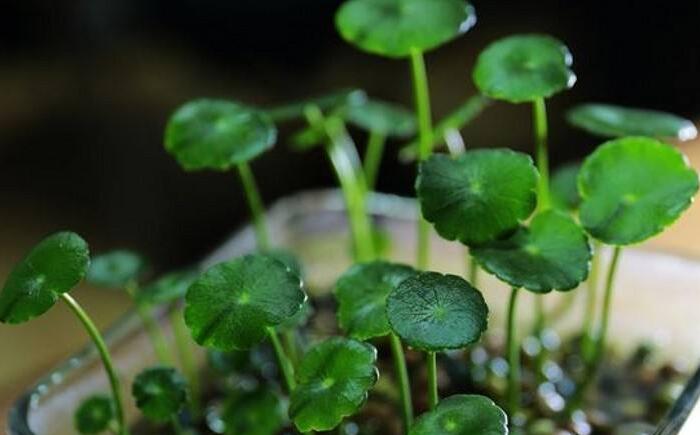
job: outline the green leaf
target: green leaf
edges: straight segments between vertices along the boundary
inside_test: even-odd
[[[416,274],[415,270],[408,266],[378,261],[372,263],[358,264],[353,266],[341,276],[336,285],[335,294],[338,304],[338,318],[340,326],[350,337],[360,340],[365,340],[376,337],[385,336],[391,332],[386,315],[386,300],[390,292],[404,280]]]
[[[341,337],[333,337],[311,348],[303,358],[298,368],[297,375],[298,385],[291,394],[289,414],[298,430],[302,432],[331,430],[341,423],[345,417],[353,415],[362,407],[368,396],[368,392],[377,381],[378,373],[376,366],[376,349],[369,344]]]
[[[691,121],[669,113],[657,111],[602,104],[589,103],[580,105],[567,112],[567,120],[574,126],[587,131],[592,134],[604,137],[637,136],[648,136],[662,138],[674,138],[680,140],[691,140],[697,136],[697,129]]]
[[[550,190],[552,201],[554,207],[563,211],[573,211],[577,210],[580,204],[581,200],[578,190],[577,180],[581,165],[580,161],[562,166],[555,171],[550,182]]]
[[[200,99],[185,104],[174,113],[167,124],[165,134],[165,148],[179,163],[186,171],[207,170],[225,171],[238,164],[250,161],[272,147],[275,143],[277,134],[275,126],[265,113],[238,103],[221,100]]]
[[[391,292],[387,300],[387,316],[392,330],[405,342],[412,347],[427,351],[438,351],[461,348],[478,340],[487,327],[488,308],[481,293],[462,278],[452,275],[444,275],[434,272],[423,272],[401,282],[398,287]]]
[[[264,251],[264,255],[275,259],[286,265],[288,269],[302,279],[304,276],[303,267],[299,259],[291,252],[285,250],[277,249],[272,250]]]
[[[381,134],[387,136],[401,138],[407,138],[413,136],[416,132],[417,126],[414,112],[396,104],[375,100],[369,100],[359,104],[349,105],[345,112],[345,117],[348,122],[364,130]]]
[[[606,142],[584,161],[578,181],[582,202],[580,209],[580,220],[585,229],[595,238],[609,245],[627,245],[641,242],[659,233],[678,218],[690,205],[698,188],[698,174],[689,165],[685,157],[675,148],[653,139],[642,137],[628,137]]]
[[[400,58],[409,56],[413,50],[424,52],[437,48],[469,30],[476,22],[476,16],[473,7],[461,0],[351,0],[344,3],[336,14],[336,27],[343,38],[357,48],[366,52],[392,58]]]
[[[207,361],[210,367],[222,375],[228,375],[248,371],[251,365],[251,356],[249,350],[244,350],[222,351],[211,348],[206,352]]]
[[[419,416],[408,435],[507,435],[508,431],[506,414],[493,401],[486,397],[477,395],[454,395],[440,401],[435,409]]]
[[[117,250],[93,257],[86,278],[88,282],[94,285],[107,288],[124,288],[130,281],[137,281],[139,277],[144,271],[146,264],[145,259],[139,254],[135,252],[127,250]]]
[[[152,421],[161,422],[167,421],[177,414],[187,402],[187,389],[185,380],[175,369],[168,367],[154,367],[145,370],[136,376],[132,388],[132,393],[137,406],[146,417]]]
[[[198,344],[223,350],[246,349],[262,341],[266,337],[268,327],[273,327],[294,316],[301,308],[306,299],[300,278],[285,265],[276,259],[263,255],[249,255],[213,266],[198,278],[190,287],[186,296],[185,320],[195,340]]]
[[[276,394],[268,389],[261,388],[256,390],[248,392],[235,391],[226,398],[222,417],[225,424],[225,434],[236,435],[240,434],[253,435],[273,435],[278,434],[285,424],[286,418],[282,401]]]
[[[186,270],[177,271],[166,274],[147,286],[141,289],[137,295],[137,302],[146,304],[157,305],[173,302],[182,299],[185,295],[190,285],[195,281],[198,276],[198,272],[194,269],[184,269]]]
[[[505,149],[484,149],[469,151],[454,158],[444,155],[434,155],[420,165],[416,187],[423,215],[426,220],[434,224],[437,231],[443,238],[450,240],[457,239],[469,246],[487,242],[517,228],[520,221],[528,217],[536,207],[536,189],[538,174],[531,158],[525,154]]]
[[[86,275],[90,263],[88,244],[78,235],[71,232],[60,232],[47,237],[33,248],[21,262],[17,264],[11,272],[0,294],[0,322],[14,324],[27,321],[48,311],[56,302],[61,294],[69,291],[77,285]]]
[[[109,396],[99,395],[94,395],[83,401],[77,410],[74,416],[74,425],[77,431],[81,434],[96,434],[107,431],[115,416],[113,402]]]
[[[540,98],[546,98],[574,86],[577,78],[571,69],[572,57],[567,47],[555,38],[545,35],[527,34],[510,36],[492,43],[479,55],[473,75],[474,82],[479,90],[489,97],[514,103],[530,102]]]
[[[546,293],[552,290],[571,290],[587,278],[591,256],[591,249],[585,233],[571,217],[559,211],[549,210],[535,216],[528,227],[522,227],[508,238],[496,241],[471,249],[471,254],[485,270],[514,287],[527,289],[537,293]]]

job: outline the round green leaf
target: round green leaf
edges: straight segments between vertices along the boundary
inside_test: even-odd
[[[549,210],[535,216],[528,227],[522,227],[508,238],[496,241],[474,248],[470,251],[484,269],[513,287],[524,288],[537,293],[546,293],[552,290],[571,290],[587,278],[591,256],[591,249],[585,233],[571,217],[559,211]]]
[[[69,291],[77,285],[86,275],[90,263],[88,244],[78,235],[71,232],[60,232],[46,238],[34,247],[25,257],[11,272],[0,294],[0,322],[14,324],[27,321],[46,312],[55,304],[61,294]]]
[[[404,280],[416,274],[415,270],[407,266],[377,261],[375,262],[355,265],[342,275],[336,284],[335,295],[338,302],[338,318],[340,326],[350,337],[360,340],[365,340],[376,337],[385,336],[391,332],[386,315],[386,301],[388,294]]]
[[[174,113],[167,124],[165,132],[165,148],[179,163],[185,170],[190,171],[207,169],[225,171],[238,164],[249,161],[271,148],[275,144],[277,133],[275,127],[267,115],[259,110],[233,102],[218,100],[200,99],[185,104]]]
[[[114,418],[114,409],[112,399],[108,396],[100,395],[96,395],[88,398],[81,403],[74,416],[74,425],[77,431],[81,434],[97,434],[106,431]]]
[[[168,367],[155,367],[143,370],[135,379],[132,388],[132,393],[137,406],[148,419],[158,422],[167,421],[179,412],[187,401],[187,389],[185,380],[175,369]]]
[[[437,48],[469,30],[476,22],[475,10],[463,0],[351,0],[344,3],[336,14],[336,26],[341,36],[347,41],[359,49],[369,53],[394,58],[408,57],[414,49],[423,52]]]
[[[292,393],[290,400],[289,415],[300,432],[332,430],[346,417],[355,414],[366,401],[369,391],[377,381],[378,375],[376,365],[376,349],[369,344],[341,337],[333,337],[311,348],[303,358],[298,368],[297,375],[298,384]]]
[[[550,191],[553,204],[555,208],[565,211],[574,211],[578,209],[581,199],[578,190],[577,180],[581,165],[581,163],[577,162],[562,166],[555,171],[551,179]]]
[[[299,259],[291,252],[279,249],[264,251],[265,256],[271,257],[279,261],[285,265],[294,273],[302,279],[304,275],[303,267]]]
[[[580,105],[567,112],[567,119],[572,125],[602,137],[643,136],[674,138],[680,140],[691,140],[697,136],[697,129],[691,121],[669,113],[657,111],[633,108],[604,104],[591,104]]]
[[[122,288],[132,281],[136,281],[143,272],[146,265],[146,261],[142,256],[135,252],[127,250],[116,250],[94,257],[92,260],[86,278],[89,283],[99,286],[109,288]]]
[[[454,395],[440,401],[435,409],[419,416],[408,435],[508,435],[507,418],[505,412],[496,405],[493,401],[486,397],[477,395]]]
[[[294,316],[301,308],[306,299],[300,278],[285,265],[276,259],[263,255],[249,255],[213,266],[198,278],[190,287],[186,296],[185,320],[195,340],[198,344],[223,350],[246,349],[262,341],[266,335],[268,327],[273,327]]]
[[[412,347],[427,351],[438,351],[461,348],[478,340],[487,327],[488,308],[481,293],[462,278],[452,275],[444,275],[433,272],[423,272],[401,282],[398,287],[391,292],[387,300],[387,316],[392,330],[405,342]]]
[[[532,213],[536,205],[536,190],[538,175],[531,158],[525,154],[505,149],[485,149],[468,151],[454,158],[444,155],[434,155],[420,165],[416,188],[424,218],[435,225],[437,232],[444,238],[450,240],[458,239],[466,245],[477,245],[494,239],[517,228],[518,224]]]
[[[374,132],[387,136],[402,138],[407,138],[413,136],[416,132],[417,127],[414,113],[401,106],[391,103],[374,100],[369,100],[359,104],[349,105],[345,113],[345,118],[352,124],[367,131]]]
[[[474,82],[479,90],[489,97],[514,103],[519,103],[533,101],[539,98],[547,98],[563,90],[573,87],[576,81],[576,76],[570,68],[572,64],[572,56],[566,46],[555,38],[546,35],[528,34],[510,36],[499,40],[491,44],[479,55],[473,75]]]
[[[187,269],[185,270],[172,272],[164,275],[152,283],[141,289],[137,295],[138,302],[147,304],[156,305],[173,302],[179,300],[184,297],[189,287],[196,279],[199,276],[197,271],[193,269]]]
[[[283,428],[286,419],[282,402],[276,394],[268,389],[263,388],[250,392],[234,392],[226,398],[222,417],[225,424],[225,434],[264,435],[276,435]]]
[[[685,157],[675,148],[653,139],[642,137],[629,137],[606,142],[584,161],[578,181],[582,202],[580,209],[580,220],[585,229],[595,238],[609,245],[626,245],[641,242],[659,233],[678,218],[683,211],[689,207],[698,188],[698,174],[689,166]]]

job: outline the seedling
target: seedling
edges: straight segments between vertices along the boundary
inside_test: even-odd
[[[74,425],[77,431],[81,434],[86,435],[103,433],[109,429],[115,418],[114,411],[114,405],[110,397],[102,395],[95,395],[88,398],[80,405],[75,414],[74,419]]]
[[[184,378],[173,368],[161,366],[147,369],[139,374],[135,379],[132,388],[132,394],[138,407],[146,418],[152,421],[161,423],[170,421],[176,434],[180,435],[184,433],[178,418],[178,414],[187,401],[187,388]]]
[[[421,416],[408,434],[413,435],[469,435],[473,434],[488,435],[508,435],[507,419],[506,414],[492,401],[484,396],[472,395],[455,395],[442,400],[435,409]]]

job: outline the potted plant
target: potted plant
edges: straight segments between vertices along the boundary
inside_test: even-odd
[[[476,22],[475,9],[462,0],[347,0],[336,13],[336,27],[343,38],[363,52],[410,61],[416,112],[368,97],[362,91],[346,91],[270,109],[219,99],[201,99],[184,104],[172,114],[165,131],[165,148],[186,171],[237,171],[252,218],[255,247],[237,240],[194,270],[175,271],[143,286],[144,260],[136,253],[120,250],[91,258],[87,243],[72,231],[53,234],[36,245],[9,275],[0,294],[0,322],[20,324],[44,313],[60,300],[69,305],[92,338],[109,381],[102,392],[87,386],[76,403],[56,402],[74,414],[73,428],[45,433],[203,433],[258,434],[336,432],[348,434],[457,434],[648,433],[659,418],[641,422],[639,409],[659,408],[655,397],[640,398],[636,409],[597,415],[593,403],[621,385],[645,392],[660,390],[682,376],[659,369],[643,380],[633,375],[645,353],[612,357],[607,351],[613,297],[623,249],[661,233],[687,209],[698,189],[698,176],[680,152],[661,138],[690,139],[697,133],[689,122],[666,113],[598,104],[579,105],[567,114],[571,124],[608,139],[583,161],[550,176],[546,100],[575,85],[571,54],[563,43],[548,35],[513,35],[495,41],[480,54],[472,76],[480,93],[433,127],[427,69],[422,55],[466,33]],[[348,246],[333,240],[316,253],[320,270],[337,270],[337,259],[350,255],[352,264],[324,285],[316,286],[294,245],[306,242],[278,230],[295,216],[266,211],[250,164],[277,143],[277,123],[302,121],[305,125],[291,140],[296,150],[325,152],[340,184],[340,195],[313,195],[323,206],[295,205],[314,217],[328,212],[347,223]],[[133,299],[137,316],[155,358],[125,362],[120,374],[106,341],[69,291],[84,279],[105,287],[124,288]],[[532,104],[535,157],[508,149],[463,150],[458,130],[486,108],[499,102]],[[417,217],[412,202],[373,193],[387,137],[408,140],[401,157],[417,160]],[[571,295],[585,292],[585,318],[563,342],[551,331],[557,317],[566,316],[578,307]],[[467,259],[463,276],[436,271],[447,258],[430,245],[462,249]],[[34,434],[26,417],[28,400],[14,408],[10,434]],[[30,400],[36,402],[75,369],[79,362],[41,383]],[[413,261],[395,262],[396,247],[407,239],[415,240]],[[346,124],[365,131],[368,143],[362,159]],[[523,289],[532,295],[533,324],[521,321]],[[506,291],[496,280],[508,286],[506,305],[487,304],[488,293]],[[504,338],[490,332],[497,310],[502,310]],[[555,310],[544,300],[552,291],[567,293]],[[127,415],[134,404],[141,411],[135,426]],[[122,381],[131,384],[131,400],[124,394]],[[205,360],[193,349],[194,343],[207,351]],[[600,277],[604,277],[602,305],[598,300]],[[134,329],[120,326],[111,338]],[[400,219],[416,227],[409,234]],[[445,143],[450,153],[434,152]]]

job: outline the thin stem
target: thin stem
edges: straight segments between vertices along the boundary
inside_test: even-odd
[[[295,389],[296,385],[293,368],[291,362],[285,353],[276,331],[272,328],[267,328],[269,338],[273,346],[279,366],[283,376],[287,390],[290,394]]]
[[[538,187],[538,211],[542,211],[548,209],[551,203],[550,195],[549,176],[548,136],[548,129],[546,105],[543,98],[538,98],[533,103],[533,118],[536,152],[536,163],[540,175]]]
[[[386,138],[384,134],[372,130],[369,135],[367,146],[363,163],[364,173],[368,190],[371,191],[375,190],[377,176],[382,159]]]
[[[469,271],[468,278],[472,286],[478,287],[479,282],[479,267],[478,263],[474,257],[467,252],[468,262],[468,267]]]
[[[395,334],[390,333],[390,342],[395,372],[399,384],[401,404],[404,429],[404,433],[408,433],[413,421],[413,410],[410,385],[403,347],[400,340]]]
[[[589,276],[586,282],[587,294],[586,308],[584,317],[582,341],[582,353],[584,358],[588,363],[592,362],[592,358],[594,355],[594,346],[595,339],[593,330],[596,314],[598,286],[602,246],[598,241],[593,241],[593,254],[591,262],[591,267]]]
[[[292,329],[288,329],[282,332],[282,338],[284,342],[285,347],[293,366],[296,366],[299,360],[299,351],[298,347],[296,330]]]
[[[190,398],[190,408],[193,415],[197,419],[201,414],[201,407],[200,398],[201,388],[199,380],[199,375],[194,355],[193,344],[184,321],[181,309],[173,308],[169,315],[174,340],[183,371],[188,381],[189,388],[191,393]]]
[[[509,414],[511,418],[518,412],[520,404],[520,357],[515,320],[517,308],[517,304],[518,288],[513,288],[509,299],[507,323],[506,327],[507,335],[508,368],[509,366],[508,377],[507,401]]]
[[[605,348],[612,302],[612,298],[614,286],[614,282],[619,262],[622,247],[616,246],[613,252],[613,256],[608,271],[606,280],[601,323],[596,342],[596,349],[592,366],[595,372],[598,368],[602,360]]]
[[[261,252],[269,249],[269,237],[267,229],[264,208],[255,179],[248,163],[242,163],[238,164],[238,171],[244,190],[247,201],[252,215],[258,248]]]
[[[414,90],[416,109],[419,127],[419,145],[418,160],[423,161],[432,155],[433,145],[432,117],[431,112],[429,88],[425,64],[423,54],[420,50],[414,49],[411,52],[411,61]],[[418,224],[417,251],[417,265],[419,269],[427,269],[429,264],[430,236],[429,238],[430,225],[420,216]]]
[[[75,299],[67,293],[62,293],[61,297],[71,310],[79,319],[85,328],[96,347],[99,354],[108,377],[113,397],[115,409],[115,418],[117,422],[119,435],[127,435],[128,431],[126,425],[123,407],[123,402],[120,381],[114,366],[110,353],[104,340],[96,326],[87,314]]]
[[[130,281],[125,285],[125,290],[132,300],[146,332],[152,344],[154,351],[159,362],[166,365],[173,365],[173,359],[168,345],[162,330],[148,307],[138,301],[137,297],[138,291],[138,284],[134,281]]]
[[[427,356],[428,394],[428,405],[430,410],[434,409],[437,405],[439,401],[438,387],[437,382],[437,373],[436,352],[427,352]]]

